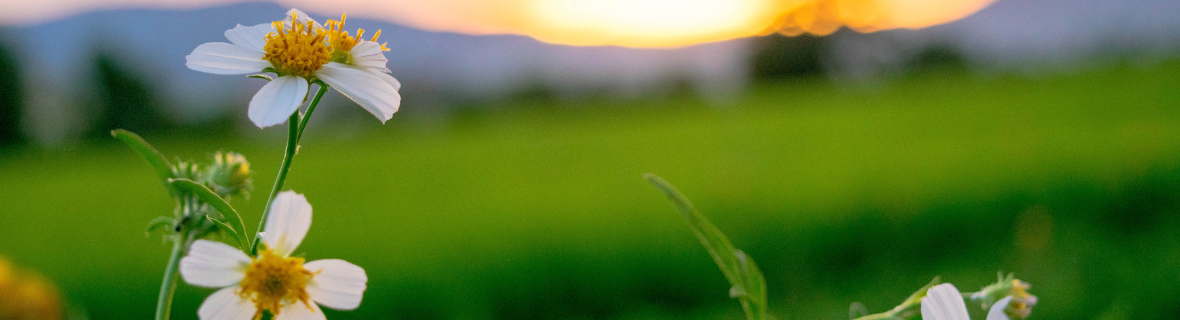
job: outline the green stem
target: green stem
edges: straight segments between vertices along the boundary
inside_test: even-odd
[[[756,315],[753,309],[750,302],[743,298],[740,302],[743,310],[747,317],[747,320],[761,320],[761,315]]]
[[[298,144],[308,120],[328,88],[325,84],[320,84],[320,88],[308,108],[306,114],[302,115],[298,112],[293,113],[288,121],[289,125],[288,139],[284,158],[272,189],[265,206],[256,234],[262,233],[273,202],[282,187],[284,183],[294,157],[298,149]],[[258,250],[259,241],[256,237],[251,250],[251,255],[256,255]]]
[[[161,286],[158,299],[155,318],[157,320],[168,320],[170,316],[170,310],[179,276],[177,271],[179,263],[182,257],[186,255],[189,241],[187,231],[178,236],[174,241],[172,250]]]
[[[301,137],[307,124],[308,120],[318,104],[323,95],[325,94],[328,88],[327,84],[319,83],[319,89],[301,120],[299,126],[299,130],[296,138],[298,141]]]

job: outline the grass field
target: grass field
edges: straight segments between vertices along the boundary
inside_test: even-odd
[[[312,229],[300,249],[309,259],[342,258],[364,267],[371,278],[363,305],[356,312],[329,312],[330,319],[741,319],[739,306],[728,297],[724,278],[665,199],[640,176],[653,171],[675,184],[741,248],[755,258],[768,278],[771,312],[780,319],[846,319],[849,302],[862,301],[874,312],[889,309],[937,274],[967,291],[989,283],[1000,269],[1030,282],[1040,299],[1035,319],[1139,319],[1180,317],[1180,218],[1180,62],[1169,62],[1147,68],[1119,67],[1069,75],[978,79],[956,73],[905,77],[873,89],[851,89],[819,80],[757,84],[735,102],[715,107],[690,98],[572,101],[534,101],[454,113],[428,123],[410,112],[386,125],[327,123],[310,126],[286,187],[305,194],[316,210]],[[171,214],[172,205],[145,162],[113,141],[58,150],[0,150],[0,255],[54,279],[75,307],[96,319],[149,319],[169,248],[156,235],[145,237],[142,229],[152,217]],[[144,136],[166,154],[203,160],[216,149],[240,151],[252,161],[257,188],[253,199],[235,201],[250,228],[256,222],[282,153],[281,126],[259,137],[208,140],[182,137]],[[195,308],[211,290],[181,286],[174,308],[174,319],[195,319]]]

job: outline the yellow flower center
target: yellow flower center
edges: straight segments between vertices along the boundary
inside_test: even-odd
[[[1027,291],[1031,287],[1028,283],[1018,280],[1012,280],[1012,284],[1010,292],[1009,292],[1012,298],[1004,311],[1011,319],[1027,319],[1031,313],[1032,304],[1035,304],[1036,298],[1029,294]]]
[[[238,182],[245,180],[249,177],[250,170],[248,162],[241,162],[237,169],[233,174],[231,180]]]
[[[295,75],[307,78],[329,61],[330,51],[324,41],[325,35],[314,28],[311,21],[305,24],[296,23],[296,15],[293,11],[291,18],[293,24],[288,28],[282,20],[271,23],[277,31],[267,35],[265,39],[266,43],[264,47],[265,54],[263,59],[270,62],[279,76],[288,75]]]
[[[268,311],[273,315],[278,315],[282,305],[300,302],[310,309],[309,295],[306,290],[307,284],[315,274],[306,270],[303,266],[304,258],[282,257],[278,256],[271,249],[263,249],[248,267],[245,277],[240,285],[239,295],[246,299],[250,299],[255,303],[257,310],[254,320],[261,319],[264,310]]]
[[[330,20],[326,21],[327,29],[323,30],[327,35],[331,56],[330,61],[348,64],[352,64],[350,50],[360,42],[365,30],[358,28],[355,37],[350,35],[348,31],[343,30],[344,24],[346,20],[346,14],[342,14],[340,21],[334,20]],[[380,29],[374,35],[370,41],[376,42],[377,38],[382,34]],[[390,51],[383,42],[380,47],[384,51]]]

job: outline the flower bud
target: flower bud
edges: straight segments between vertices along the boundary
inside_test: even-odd
[[[971,301],[980,303],[982,308],[986,310],[994,303],[1005,297],[1011,296],[1012,297],[1004,311],[1011,319],[1026,319],[1031,313],[1031,308],[1037,304],[1037,297],[1026,292],[1031,288],[1030,284],[1015,278],[1014,274],[1010,274],[1005,277],[1001,273],[997,282],[982,288],[970,296]]]
[[[199,165],[184,161],[177,161],[172,168],[172,178],[181,179],[187,179],[197,181],[199,181],[201,177],[201,169]]]
[[[1032,308],[1037,302],[1037,297],[1026,292],[1031,286],[1029,283],[1013,279],[1010,287],[1009,294],[1012,298],[1004,312],[1012,319],[1025,319],[1029,317]]]
[[[249,163],[244,156],[238,153],[230,152],[219,152],[214,153],[213,162],[208,169],[208,183],[213,190],[223,197],[238,196],[244,196],[253,188],[250,173],[250,167]]]
[[[239,185],[249,183],[250,178],[249,176],[250,172],[249,163],[243,155],[232,152],[227,152],[223,153],[219,152],[215,154],[214,163],[215,166],[223,166],[227,168],[229,172],[229,183]]]

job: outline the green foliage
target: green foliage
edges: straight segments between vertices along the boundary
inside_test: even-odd
[[[194,194],[203,201],[207,203],[223,215],[228,220],[224,221],[215,219],[216,222],[229,225],[223,226],[223,230],[230,234],[245,253],[250,246],[245,235],[246,230],[242,219],[236,210],[227,202],[203,184],[187,179],[168,179],[170,185],[182,191]]]
[[[171,226],[164,232],[164,239],[173,241],[173,246],[159,290],[155,320],[170,320],[172,302],[180,276],[177,272],[180,260],[186,254],[193,242],[217,231],[226,231],[238,244],[243,252],[252,246],[245,234],[244,224],[240,216],[225,199],[232,195],[245,195],[252,186],[248,163],[243,155],[231,152],[218,152],[214,154],[212,163],[205,166],[178,160],[174,166],[157,150],[135,133],[121,129],[111,130],[111,135],[125,144],[149,162],[175,202],[173,217],[160,216],[150,221],[146,230],[149,236],[153,230],[166,226]]]
[[[735,248],[725,235],[705,217],[697,211],[687,199],[669,183],[655,174],[648,173],[644,175],[645,179],[662,191],[676,209],[683,215],[691,229],[721,270],[731,285],[730,296],[740,300],[748,319],[757,320],[767,319],[767,303],[765,278],[752,259],[743,252]]]
[[[111,135],[125,144],[149,163],[175,202],[174,217],[157,217],[149,223],[147,232],[163,227],[165,223],[171,223],[171,228],[165,234],[170,237],[185,234],[191,230],[200,238],[218,228],[230,234],[244,251],[250,246],[242,218],[226,200],[230,196],[245,195],[252,186],[249,170],[249,163],[242,155],[231,152],[218,152],[214,154],[212,163],[203,166],[195,163],[180,161],[173,164],[169,161],[157,150],[137,134],[123,129],[111,130]]]
[[[871,311],[889,310],[936,274],[967,289],[995,281],[993,270],[1015,271],[1045,298],[1032,319],[1180,319],[1174,297],[1180,296],[1180,214],[1180,63],[1174,62],[1147,68],[1139,66],[1034,78],[998,76],[982,80],[958,75],[906,78],[868,92],[811,82],[755,85],[730,108],[718,110],[690,99],[553,102],[536,108],[502,105],[460,120],[419,123],[398,116],[383,126],[370,118],[344,137],[310,132],[287,186],[306,194],[315,207],[313,227],[300,249],[309,259],[340,258],[364,267],[371,281],[360,309],[344,313],[326,309],[327,319],[738,319],[744,316],[718,288],[729,286],[697,240],[637,176],[650,170],[677,179],[677,187],[691,191],[693,204],[756,261],[766,277],[771,313],[782,320],[845,319],[849,301],[860,301]],[[144,223],[175,205],[167,196],[144,196],[161,187],[155,174],[124,146],[86,145],[55,154],[20,148],[0,158],[0,216],[0,254],[44,273],[94,319],[150,318],[167,247],[143,238]],[[207,140],[185,136],[148,138],[166,154],[201,160],[220,147],[250,155],[256,175],[273,178],[282,155],[275,151],[277,137]],[[177,293],[175,320],[198,319],[194,311],[213,290],[183,287]],[[260,198],[233,204],[246,221],[256,221],[265,203]]]

